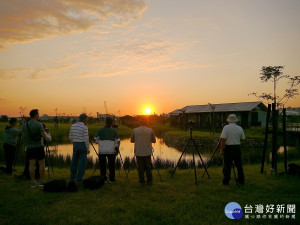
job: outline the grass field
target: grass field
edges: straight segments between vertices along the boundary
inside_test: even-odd
[[[78,193],[44,193],[41,188],[29,188],[30,182],[21,179],[0,174],[0,210],[0,225],[33,224],[53,224],[57,225],[68,224],[129,224],[140,225],[156,224],[160,225],[189,224],[215,224],[219,225],[226,224],[300,224],[299,208],[296,208],[296,219],[251,219],[229,220],[224,213],[224,207],[230,202],[238,202],[243,208],[246,204],[255,207],[256,204],[296,204],[296,207],[300,207],[299,189],[300,185],[300,178],[289,175],[274,175],[260,174],[258,165],[244,166],[246,181],[245,186],[237,186],[232,180],[229,186],[224,186],[220,184],[222,178],[221,167],[209,168],[210,180],[206,177],[201,180],[202,170],[197,170],[199,184],[195,187],[193,170],[177,170],[174,177],[170,179],[171,170],[160,170],[163,182],[158,181],[157,170],[153,170],[154,182],[153,186],[140,186],[137,181],[137,170],[129,172],[129,180],[125,181],[124,171],[116,172],[117,183],[113,184],[106,184],[98,190],[86,190],[80,187]],[[60,178],[68,179],[69,169],[60,169],[54,168],[55,175],[51,174],[49,180]],[[21,174],[23,168],[17,166],[15,174]],[[90,176],[93,170],[89,169],[84,177]],[[278,168],[282,171],[283,165],[279,164]]]

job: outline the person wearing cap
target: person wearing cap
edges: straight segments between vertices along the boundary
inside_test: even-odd
[[[156,143],[156,138],[153,129],[147,127],[148,122],[146,118],[142,117],[140,120],[140,125],[139,127],[134,129],[132,134],[131,137],[131,143],[134,143],[134,153],[136,157],[138,166],[139,183],[142,184],[146,183],[145,182],[144,177],[144,172],[146,171],[147,182],[148,186],[152,184],[152,171],[151,156],[153,152],[152,143]]]
[[[238,172],[237,184],[244,184],[244,174],[242,164],[241,150],[240,147],[241,141],[245,140],[245,137],[243,129],[235,123],[238,121],[238,120],[235,114],[230,114],[227,119],[227,120],[229,124],[225,126],[224,127],[221,134],[221,147],[220,152],[223,156],[224,163],[223,172],[224,177],[223,181],[223,185],[228,185],[229,183],[231,171],[232,163],[234,162]]]
[[[87,115],[84,113],[79,116],[79,118],[78,122],[72,125],[70,131],[69,135],[69,139],[73,144],[73,154],[71,163],[70,170],[71,173],[70,178],[72,181],[81,182],[85,173],[86,166],[87,160],[87,154],[89,154],[90,153],[89,148],[89,137],[87,123],[88,119]]]
[[[112,128],[113,120],[110,116],[106,118],[106,123],[105,127],[98,130],[96,134],[95,140],[99,145],[99,156],[100,170],[101,176],[103,176],[105,180],[106,181],[107,181],[106,170],[106,158],[108,159],[109,175],[109,182],[114,184],[115,180],[115,158],[119,151],[120,141],[119,135],[116,129]]]

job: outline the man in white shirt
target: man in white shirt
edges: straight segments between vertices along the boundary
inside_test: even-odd
[[[221,147],[220,152],[223,156],[224,164],[223,171],[224,177],[223,181],[223,185],[228,185],[229,183],[231,171],[233,161],[237,169],[238,173],[237,183],[240,184],[244,184],[244,174],[242,164],[241,150],[240,147],[241,141],[245,140],[245,137],[243,129],[240,126],[236,125],[237,119],[236,115],[234,114],[229,114],[227,121],[230,123],[224,127],[222,132],[221,135]]]
[[[88,118],[86,114],[84,113],[79,116],[79,118],[78,122],[72,125],[70,130],[69,137],[70,140],[73,144],[73,153],[71,165],[70,170],[71,173],[70,178],[71,180],[75,180],[76,178],[76,182],[81,182],[85,173],[87,158],[87,154],[89,154],[89,137],[87,125]]]

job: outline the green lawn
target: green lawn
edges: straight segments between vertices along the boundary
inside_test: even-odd
[[[153,186],[140,186],[137,182],[137,171],[130,171],[129,180],[125,181],[124,171],[116,174],[117,183],[113,184],[106,184],[98,190],[90,191],[80,187],[78,193],[44,193],[41,188],[30,189],[30,182],[0,174],[0,210],[0,225],[25,224],[53,224],[57,225],[64,224],[132,224],[136,225],[161,224],[169,225],[178,224],[284,224],[300,224],[300,216],[297,212],[296,220],[288,219],[269,219],[229,220],[224,213],[224,209],[227,203],[234,201],[239,203],[243,208],[246,204],[254,206],[258,204],[296,204],[296,207],[300,207],[299,189],[300,185],[300,178],[287,175],[268,175],[259,173],[260,165],[244,166],[246,181],[245,186],[237,186],[232,180],[229,186],[224,186],[220,184],[222,178],[221,167],[209,168],[210,180],[206,177],[201,180],[202,170],[197,170],[199,185],[195,187],[193,170],[177,170],[174,177],[170,180],[170,170],[160,170],[164,182],[159,182],[157,171],[153,169],[154,181]],[[55,174],[50,174],[49,180],[57,178],[68,179],[69,169],[55,169]],[[23,168],[17,166],[15,174],[21,174]],[[89,169],[86,173],[86,177],[91,175],[93,170]],[[282,171],[283,165],[279,164],[278,168]],[[267,164],[266,168],[271,167]]]

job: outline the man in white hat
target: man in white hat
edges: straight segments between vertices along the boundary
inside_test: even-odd
[[[223,181],[223,185],[228,185],[229,183],[231,171],[233,161],[237,169],[238,173],[237,183],[240,184],[244,184],[244,174],[242,165],[242,161],[240,145],[241,143],[245,138],[244,132],[242,128],[236,124],[238,120],[235,114],[230,114],[227,119],[227,120],[229,124],[224,127],[222,132],[221,135],[221,147],[220,152],[223,156],[224,164],[223,171],[224,177]]]

